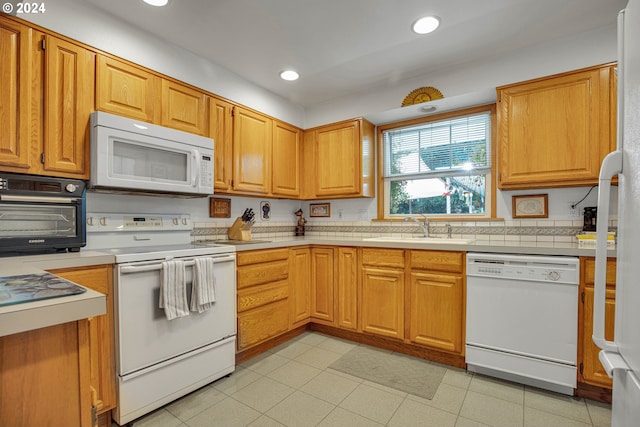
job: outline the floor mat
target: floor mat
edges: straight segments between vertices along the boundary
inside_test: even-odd
[[[432,364],[427,360],[397,353],[391,353],[371,347],[360,345],[351,350],[331,365],[330,368],[350,375],[370,381],[428,399],[432,399],[436,392],[446,371],[446,368]]]

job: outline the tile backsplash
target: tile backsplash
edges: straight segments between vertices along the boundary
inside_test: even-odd
[[[575,235],[582,230],[583,220],[507,220],[503,221],[455,222],[431,221],[429,225],[430,235],[445,237],[447,233],[447,224],[451,224],[451,233],[453,238],[472,238],[478,241],[551,242],[573,243],[577,242]],[[312,237],[362,238],[381,236],[404,237],[416,237],[422,234],[419,225],[403,222],[393,221],[317,222],[309,221],[305,228],[305,236]],[[295,236],[295,222],[266,222],[255,224],[252,230],[253,239],[269,239]],[[193,240],[217,240],[227,238],[227,231],[233,222],[195,222],[192,234]],[[609,231],[616,231],[618,221],[612,220],[609,224]]]

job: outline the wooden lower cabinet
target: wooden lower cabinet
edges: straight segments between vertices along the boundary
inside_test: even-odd
[[[404,339],[404,289],[405,285],[404,262],[404,251],[395,249],[384,249],[362,248],[361,295],[361,331],[392,338]]]
[[[336,326],[343,329],[358,330],[358,262],[357,249],[352,247],[338,247],[336,250],[335,303],[334,301],[335,321]]]
[[[0,426],[73,426],[88,427],[92,425],[89,356],[89,326],[87,320],[81,320],[0,337]]]
[[[465,278],[464,274],[465,262],[464,252],[420,250],[409,251],[408,267],[410,268],[409,291],[410,306],[408,311],[409,321],[408,337],[411,342],[460,355],[464,355],[465,294]]]
[[[463,277],[449,274],[412,271],[410,277],[410,296],[411,300],[410,313],[410,333],[409,337],[412,342],[438,349],[460,354],[463,350],[464,311],[463,306]]]
[[[315,247],[311,249],[311,315],[312,319],[324,321],[332,323],[334,319],[334,268],[333,257],[334,252],[333,248],[323,248]]]
[[[239,252],[237,258],[237,350],[241,352],[288,331],[290,326],[290,318],[289,295],[290,291],[289,276],[289,248],[261,250]]]
[[[593,326],[594,284],[594,274],[595,260],[591,258],[581,258],[581,280],[579,324],[579,341],[578,345],[579,365],[578,382],[611,390],[612,380],[608,376],[599,360],[599,349],[592,341]],[[606,280],[607,284],[605,307],[605,337],[608,341],[614,339],[615,295],[615,282],[616,260],[610,258],[607,262]]]
[[[290,297],[291,319],[292,327],[298,327],[308,322],[311,315],[311,254],[309,248],[297,248],[290,251]]]
[[[115,361],[114,342],[115,338],[114,325],[114,311],[113,278],[111,265],[101,265],[97,266],[53,270],[49,272],[106,295],[107,311],[105,315],[88,318],[89,338],[90,380],[93,399],[92,403],[96,408],[98,414],[106,413],[116,407],[115,375]]]

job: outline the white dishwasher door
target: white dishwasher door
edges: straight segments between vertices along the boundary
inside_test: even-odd
[[[466,362],[470,371],[476,366],[524,377],[535,377],[537,386],[546,381],[571,386],[571,382],[575,383],[575,370],[577,358],[578,284],[579,262],[577,258],[563,257],[544,257],[469,253],[467,260]],[[512,380],[523,382],[520,377]]]
[[[578,289],[577,285],[508,280],[479,277],[469,278],[467,285],[467,317],[470,321],[467,326],[467,344],[478,346],[575,365],[577,346],[577,317]]]

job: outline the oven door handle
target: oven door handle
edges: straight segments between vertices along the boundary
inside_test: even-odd
[[[120,267],[120,272],[124,274],[133,273],[145,272],[158,270],[162,269],[162,263],[152,263],[154,264],[140,265],[126,265]],[[214,263],[218,263],[231,262],[235,260],[235,256],[224,256],[218,258],[214,256]],[[184,261],[185,267],[192,266],[196,263],[192,258],[191,260]]]
[[[34,196],[12,195],[8,195],[0,195],[0,200],[3,201],[29,202],[57,203],[68,203],[70,204],[75,202],[79,199],[75,198],[63,197],[42,197]]]

